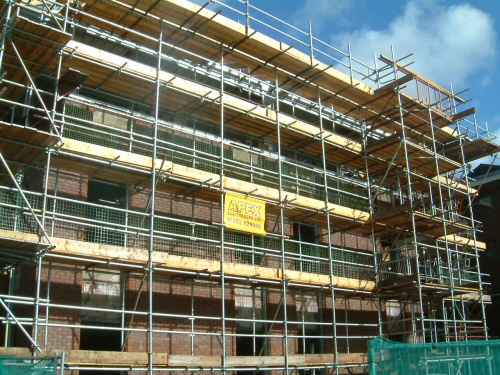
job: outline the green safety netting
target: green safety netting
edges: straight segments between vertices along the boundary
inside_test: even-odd
[[[391,341],[381,337],[377,337],[369,343],[368,355],[370,375],[380,374],[387,375],[476,375],[489,375],[500,374],[500,340],[480,340],[453,342],[410,344]]]
[[[55,357],[24,357],[4,356],[0,356],[0,375],[52,375],[56,374],[57,364]]]

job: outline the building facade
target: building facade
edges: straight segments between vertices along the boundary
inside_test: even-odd
[[[484,285],[479,267],[479,255],[487,246],[476,237],[477,222],[471,208],[478,191],[469,184],[467,163],[499,151],[490,134],[474,123],[474,108],[466,108],[466,101],[411,71],[391,58],[381,56],[380,68],[371,68],[304,32],[305,47],[294,48],[289,42],[295,37],[285,24],[244,2],[235,1],[234,8],[224,4],[225,16],[181,0],[105,1],[68,2],[24,0],[7,2],[2,9],[0,156],[2,160],[0,187],[0,283],[2,355],[65,354],[65,371],[105,371],[109,373],[209,372],[366,373],[368,341],[379,335],[409,343],[487,338]]]
[[[486,281],[489,283],[486,287],[491,299],[491,304],[486,305],[486,314],[488,326],[488,333],[490,338],[497,339],[500,337],[500,325],[496,318],[500,310],[500,280],[497,271],[500,261],[500,252],[498,230],[498,223],[500,218],[498,210],[500,199],[497,192],[500,185],[499,180],[500,176],[499,165],[480,164],[470,173],[471,181],[471,186],[479,190],[479,194],[474,198],[473,205],[475,216],[481,223],[480,229],[478,235],[478,239],[486,244],[486,252],[480,258],[481,271],[487,275]]]

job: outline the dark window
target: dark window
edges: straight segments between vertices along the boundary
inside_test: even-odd
[[[298,350],[299,354],[319,354],[323,353],[322,339],[318,337],[312,337],[320,335],[320,331],[316,329],[307,329],[304,331],[299,331],[299,335],[303,337],[298,337]],[[321,370],[315,369],[311,369],[307,370],[300,370],[299,373],[301,375],[312,375],[325,374],[325,372],[322,368]]]
[[[261,337],[256,337],[252,336],[252,331],[244,329],[237,329],[236,346],[236,356],[262,356],[266,355],[266,346],[265,338]],[[257,374],[261,375],[265,373],[264,371],[238,371],[237,373],[241,375]]]
[[[121,333],[119,329],[111,330],[101,329],[104,327],[108,327],[119,328],[119,325],[111,324],[108,322],[102,322],[98,323],[94,322],[91,324],[95,324],[96,328],[82,328],[80,331],[80,350],[114,351],[121,351]],[[80,370],[80,374],[91,375],[103,375],[103,370]],[[120,375],[120,371],[106,371],[106,374],[111,375]],[[98,326],[102,328],[97,328]]]
[[[486,257],[489,259],[500,259],[500,238],[498,237],[494,237],[496,238],[491,238],[486,241]]]
[[[490,195],[485,195],[487,196],[480,197],[478,202],[474,205],[474,212],[477,213],[483,213],[492,212],[494,208],[494,204],[493,197]]]
[[[120,185],[112,184],[94,180],[90,180],[88,186],[88,201],[98,206],[88,206],[88,218],[91,219],[86,235],[86,241],[119,246],[124,246],[125,233],[124,229],[125,219],[125,213],[116,209],[126,208],[126,188]]]
[[[298,256],[294,261],[294,265],[295,269],[304,272],[318,273],[320,265],[318,258],[320,255],[320,250],[317,245],[318,241],[318,230],[316,226],[309,224],[293,223],[294,239],[301,242],[296,249]]]

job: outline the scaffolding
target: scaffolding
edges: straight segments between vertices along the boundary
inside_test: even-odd
[[[22,0],[5,2],[2,8],[0,127],[0,255],[2,356],[65,356],[59,370],[144,371],[278,372],[366,373],[368,342],[379,334],[403,342],[421,343],[488,338],[484,306],[490,301],[477,259],[486,246],[475,238],[478,226],[471,204],[477,191],[468,185],[469,162],[500,151],[491,134],[476,123],[474,108],[465,108],[467,101],[406,68],[402,60],[382,55],[373,68],[314,37],[311,30],[303,32],[244,1],[217,3],[224,14],[180,0],[121,2],[115,0],[76,2]],[[259,201],[265,208],[265,229],[234,230],[224,216],[228,193]]]

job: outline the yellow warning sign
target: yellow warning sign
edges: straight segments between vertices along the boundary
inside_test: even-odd
[[[254,198],[250,198],[242,195],[226,192],[225,197],[224,218],[224,222],[227,228],[258,234],[265,235],[265,202]]]

